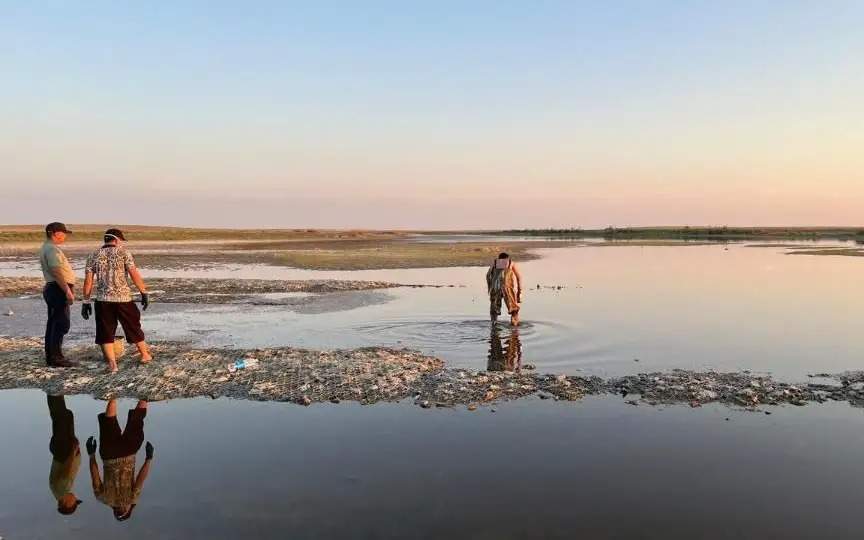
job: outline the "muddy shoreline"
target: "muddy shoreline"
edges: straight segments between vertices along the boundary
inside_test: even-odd
[[[576,402],[589,395],[617,395],[632,405],[686,405],[695,408],[711,402],[758,412],[763,405],[803,405],[843,400],[856,407],[864,407],[864,372],[813,375],[824,381],[794,384],[777,381],[765,374],[676,371],[661,373],[646,373],[608,379],[537,373],[525,368],[520,372],[495,372],[448,368],[443,361],[412,350],[374,347],[347,350],[317,351],[286,347],[259,349],[193,349],[177,343],[159,342],[152,344],[156,361],[142,366],[131,353],[121,358],[119,374],[106,375],[99,353],[93,345],[69,348],[66,356],[81,363],[76,368],[52,369],[43,364],[41,338],[0,338],[0,389],[34,388],[57,394],[88,394],[101,400],[113,397],[145,398],[153,401],[203,396],[266,401],[284,401],[307,405],[315,403],[350,401],[365,404],[411,400],[423,408],[465,406],[472,410],[480,406],[529,397]],[[256,358],[260,365],[231,373],[226,366],[240,358]]]
[[[435,288],[446,287],[441,285],[413,284],[402,284],[380,281],[318,280],[278,280],[242,279],[177,278],[156,278],[146,280],[151,294],[151,301],[164,303],[222,304],[233,303],[248,303],[263,304],[262,295],[290,293],[322,294],[380,290],[398,288]],[[41,278],[21,277],[0,277],[0,298],[41,296],[44,282]]]

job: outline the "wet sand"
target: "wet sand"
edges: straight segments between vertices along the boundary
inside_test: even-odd
[[[420,288],[429,287],[443,287],[439,285],[413,284],[400,284],[381,281],[315,280],[216,279],[195,278],[157,278],[146,280],[154,302],[167,303],[198,303],[202,304],[247,303],[280,305],[286,303],[275,299],[268,302],[266,295],[289,293],[302,293],[321,294],[390,289],[400,287]],[[34,296],[40,296],[45,282],[40,278],[17,277],[0,277],[0,298]]]

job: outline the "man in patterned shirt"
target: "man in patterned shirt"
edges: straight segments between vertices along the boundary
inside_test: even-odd
[[[135,344],[141,356],[141,363],[146,365],[152,358],[141,327],[140,313],[132,298],[127,276],[131,279],[141,294],[142,309],[146,310],[149,304],[149,299],[144,282],[139,273],[132,256],[120,243],[126,240],[121,230],[113,228],[107,230],[104,235],[104,245],[88,257],[85,270],[85,281],[83,290],[84,302],[82,306],[82,317],[88,319],[92,311],[90,298],[95,282],[96,294],[95,310],[96,328],[96,343],[100,345],[110,373],[118,371],[113,344],[118,321],[122,327],[127,341]]]
[[[99,433],[99,444],[92,435],[85,444],[89,457],[89,466],[94,495],[97,500],[111,507],[116,520],[124,521],[130,518],[137,503],[151,467],[155,449],[149,441],[145,445],[145,461],[136,476],[136,455],[145,440],[144,429],[144,421],[147,411],[147,401],[140,400],[134,409],[129,410],[125,427],[122,431],[117,417],[117,406],[116,399],[110,399],[106,407],[106,412],[98,415]],[[99,467],[95,455],[97,448],[103,461],[104,475],[100,475]]]

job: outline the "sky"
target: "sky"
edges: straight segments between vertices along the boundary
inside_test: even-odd
[[[315,2],[126,1],[34,2],[0,2],[0,224],[31,224],[51,221],[225,227],[306,227],[434,229],[708,225],[864,225],[864,187],[864,1],[555,1]]]

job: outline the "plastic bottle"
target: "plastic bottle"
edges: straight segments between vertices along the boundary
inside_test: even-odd
[[[259,362],[256,358],[244,358],[243,359],[239,359],[232,363],[228,365],[228,370],[233,373],[235,371],[249,368],[253,368],[257,366]]]

